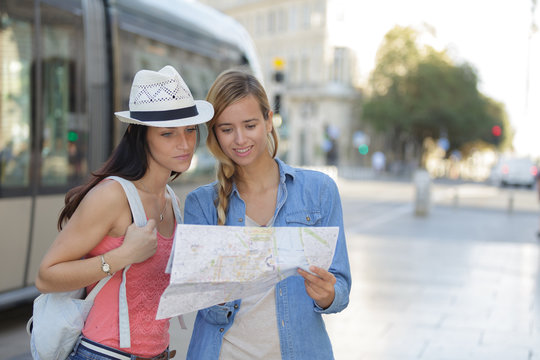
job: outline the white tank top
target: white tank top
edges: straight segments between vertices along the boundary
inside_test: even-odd
[[[281,355],[276,313],[275,292],[275,287],[273,287],[265,293],[247,297],[242,299],[241,305],[235,317],[233,324],[224,336],[219,359],[222,360],[277,359],[281,359]],[[262,226],[255,222],[246,215],[246,226]],[[266,226],[272,226],[274,222],[272,218]]]

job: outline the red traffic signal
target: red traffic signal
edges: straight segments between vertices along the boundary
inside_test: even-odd
[[[502,130],[500,126],[498,125],[496,125],[492,127],[492,131],[491,129],[493,135],[497,137],[501,135],[502,134]]]

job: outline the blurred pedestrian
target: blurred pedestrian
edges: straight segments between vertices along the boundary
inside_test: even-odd
[[[287,277],[267,292],[203,309],[198,312],[188,352],[187,359],[333,359],[333,351],[321,314],[341,312],[348,305],[351,282],[351,278],[343,225],[342,207],[337,187],[333,180],[323,173],[290,167],[277,158],[278,137],[272,122],[272,113],[264,88],[254,76],[238,71],[228,71],[221,74],[211,87],[207,99],[215,107],[215,115],[208,124],[209,132],[207,146],[218,161],[218,181],[201,187],[188,194],[185,205],[185,222],[192,224],[239,226],[339,226],[339,234],[333,261],[328,271],[314,266],[310,266],[311,273],[298,269],[299,276]]]
[[[379,176],[384,170],[386,165],[386,159],[384,153],[380,152],[381,151],[377,151],[373,153],[372,158],[372,167],[375,171],[375,175]]]
[[[188,169],[198,140],[198,125],[210,119],[213,114],[213,107],[205,101],[194,101],[188,88],[174,67],[166,66],[158,72],[141,69],[134,77],[129,102],[130,111],[115,112],[119,120],[129,124],[120,142],[104,165],[94,173],[88,182],[69,191],[66,196],[65,205],[58,219],[59,234],[42,260],[35,286],[42,292],[62,292],[87,287],[88,291],[100,280],[109,274],[113,276],[98,294],[82,331],[82,337],[68,359],[109,359],[152,358],[169,359],[175,355],[169,352],[169,320],[155,320],[160,297],[169,282],[170,275],[165,273],[176,227],[176,218],[180,219],[176,204],[177,198],[166,184]],[[129,310],[131,347],[127,348],[120,347],[119,334],[119,289],[122,282],[123,269],[128,266],[125,285]],[[143,228],[133,224],[132,213],[120,182],[108,180],[108,176],[118,176],[132,183],[135,195],[142,203],[148,222]]]

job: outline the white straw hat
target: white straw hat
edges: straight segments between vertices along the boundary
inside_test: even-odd
[[[194,100],[189,88],[174,67],[168,65],[157,72],[148,70],[139,70],[134,77],[129,100],[129,111],[123,111],[114,113],[121,122],[157,127],[173,127],[194,125],[203,123],[211,119],[215,113],[213,107],[209,102],[202,100]]]

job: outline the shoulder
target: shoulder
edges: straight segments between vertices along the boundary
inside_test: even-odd
[[[216,224],[217,222],[215,203],[217,196],[216,186],[217,182],[201,186],[187,194],[184,206],[184,222],[187,224]]]
[[[204,185],[200,186],[192,191],[187,195],[186,202],[188,198],[200,198],[204,199],[208,198],[213,199],[217,194],[217,181]]]
[[[70,219],[68,223],[79,229],[87,229],[91,228],[99,232],[99,236],[103,234],[111,234],[111,230],[114,234],[125,234],[125,229],[131,222],[131,216],[130,207],[121,185],[115,181],[111,181],[107,180],[100,183],[95,186],[86,194]]]
[[[111,180],[104,180],[91,189],[82,200],[80,207],[85,208],[89,208],[95,211],[99,211],[100,214],[109,214],[117,212],[129,206],[125,193],[122,187],[118,182]]]
[[[120,200],[127,200],[124,190],[122,186],[119,182],[109,179],[105,179],[92,188],[89,192],[86,197],[93,197],[98,198],[102,201],[108,202],[112,202],[116,203]]]
[[[186,208],[192,206],[197,203],[199,207],[204,208],[209,207],[213,207],[214,203],[217,198],[217,181],[209,184],[203,185],[197,188],[192,191],[186,196],[185,204]]]
[[[298,168],[288,167],[292,169],[291,174],[293,182],[303,186],[314,187],[321,188],[319,187],[330,188],[337,188],[336,184],[332,177],[322,171],[310,169]]]

